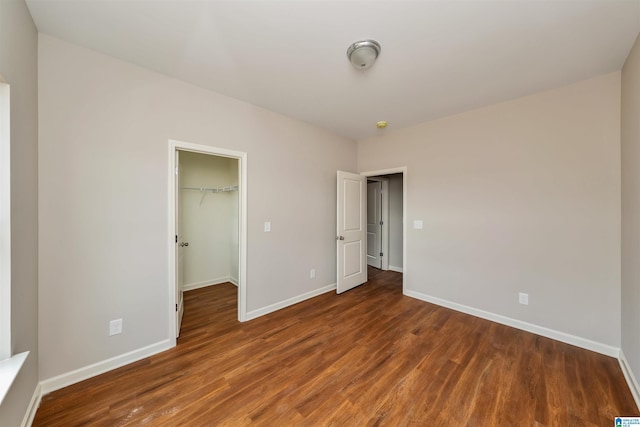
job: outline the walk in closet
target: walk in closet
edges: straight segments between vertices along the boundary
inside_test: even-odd
[[[181,211],[180,219],[184,242],[189,245],[184,247],[184,291],[229,281],[237,285],[238,275],[238,219],[239,215],[238,184],[238,160],[229,158],[185,151],[181,152],[179,160],[180,176],[180,185],[179,200]]]

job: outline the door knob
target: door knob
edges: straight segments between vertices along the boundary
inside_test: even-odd
[[[344,240],[344,236],[338,236],[337,235],[336,240]]]
[[[181,247],[185,247],[189,246],[189,243],[187,242],[182,242],[178,245]]]

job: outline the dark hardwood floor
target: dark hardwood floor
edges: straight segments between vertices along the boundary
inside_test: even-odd
[[[374,426],[611,426],[615,415],[640,415],[615,359],[403,296],[400,273],[371,270],[368,283],[339,296],[331,292],[246,323],[236,322],[236,289],[231,283],[185,292],[185,317],[178,347],[47,395],[37,413],[34,426],[238,426],[249,425],[276,426]]]

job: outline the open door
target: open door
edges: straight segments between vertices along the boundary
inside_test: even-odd
[[[337,178],[337,293],[341,293],[353,288],[367,281],[366,246],[366,202],[367,182],[366,177],[338,170]]]
[[[180,185],[182,169],[179,160],[179,151],[176,149],[175,154],[176,175],[175,180],[175,224],[176,236],[175,240],[176,248],[175,252],[176,296],[176,337],[180,336],[180,329],[184,311],[183,296],[184,274],[184,253],[185,247],[188,247],[188,243],[184,242],[181,217],[182,217],[182,205]]]

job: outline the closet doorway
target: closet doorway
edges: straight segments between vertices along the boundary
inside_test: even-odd
[[[185,291],[226,282],[230,282],[238,286],[238,159],[183,151],[179,155],[179,172],[180,176],[179,205],[178,229],[184,241],[179,243],[179,247],[184,247],[183,262],[183,290]]]
[[[170,185],[172,196],[170,202],[171,245],[170,264],[171,310],[171,326],[173,340],[179,335],[183,311],[183,291],[230,282],[238,287],[238,320],[243,321],[245,317],[246,237],[246,154],[227,150],[170,140],[170,152],[171,174]]]

